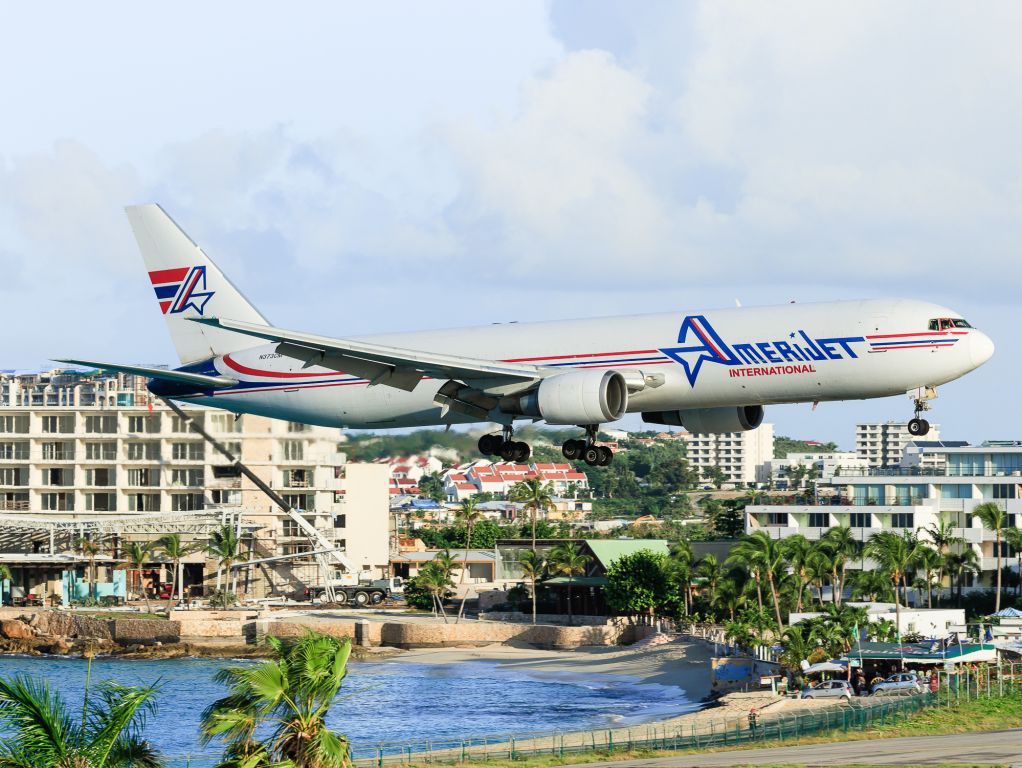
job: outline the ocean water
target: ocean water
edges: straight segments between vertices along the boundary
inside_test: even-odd
[[[329,725],[350,738],[356,757],[374,755],[381,746],[388,753],[421,746],[428,740],[434,747],[464,739],[512,735],[519,737],[535,734],[629,726],[697,709],[699,705],[688,700],[680,688],[639,684],[619,676],[525,672],[493,662],[476,661],[453,664],[422,664],[396,660],[383,663],[352,662],[340,695],[330,712]],[[146,737],[172,758],[172,765],[209,765],[217,752],[216,744],[202,748],[197,735],[202,711],[225,691],[212,677],[224,665],[254,663],[207,659],[138,660],[99,658],[93,661],[92,683],[110,679],[122,684],[145,684],[160,680],[159,710],[146,726]],[[84,660],[52,657],[0,657],[0,677],[27,674],[44,677],[78,713],[84,691],[86,668]]]

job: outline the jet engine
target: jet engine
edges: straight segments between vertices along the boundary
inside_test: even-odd
[[[763,406],[748,406],[695,409],[661,412],[643,412],[642,417],[644,422],[664,425],[683,426],[693,434],[708,433],[722,433],[744,431],[755,429],[762,423],[764,416]]]
[[[616,371],[589,369],[566,372],[543,379],[537,388],[523,395],[503,398],[500,402],[500,407],[503,412],[538,417],[553,425],[594,425],[618,420],[625,414],[628,400],[628,387],[624,376]]]

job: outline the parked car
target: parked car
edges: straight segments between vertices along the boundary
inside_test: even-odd
[[[922,689],[922,684],[919,677],[916,673],[897,673],[880,682],[873,685],[872,690],[873,695],[905,694],[905,695],[921,693]]]
[[[826,698],[841,698],[849,702],[854,695],[854,692],[849,682],[845,680],[829,680],[827,681],[822,681],[802,690],[801,694],[801,698],[805,699]]]

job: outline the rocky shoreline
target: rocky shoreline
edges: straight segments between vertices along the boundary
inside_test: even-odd
[[[39,611],[0,620],[0,655],[81,657],[96,656],[142,659],[165,659],[194,657],[217,658],[259,658],[269,656],[266,644],[241,641],[184,642],[172,639],[173,634],[166,631],[167,619],[103,618],[60,611]],[[356,660],[384,658],[404,653],[398,648],[363,648],[355,646],[351,655]]]

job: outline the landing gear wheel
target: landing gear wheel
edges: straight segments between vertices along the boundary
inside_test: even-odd
[[[499,435],[487,434],[481,437],[478,442],[478,449],[484,456],[491,456],[498,453],[502,444],[502,440]]]
[[[528,460],[531,455],[531,448],[526,442],[513,442],[514,452],[513,460],[517,462],[523,462]]]
[[[497,452],[501,459],[507,462],[514,461],[517,453],[516,445],[515,441],[508,441],[503,442],[498,452]]]
[[[610,465],[613,459],[613,453],[607,446],[597,446],[597,450],[599,455],[597,465],[605,467]]]
[[[930,426],[928,420],[917,418],[913,418],[908,422],[907,427],[909,434],[913,436],[925,436],[929,431]]]
[[[562,446],[562,455],[569,460],[576,460],[581,458],[586,446],[584,441],[575,439],[568,439]]]
[[[586,464],[590,466],[598,466],[601,458],[601,452],[599,447],[595,446],[587,446],[583,452],[582,457]]]

